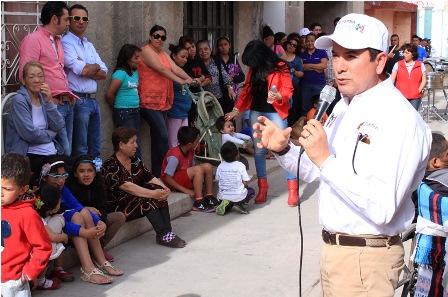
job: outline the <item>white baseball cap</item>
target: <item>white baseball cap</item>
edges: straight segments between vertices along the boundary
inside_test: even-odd
[[[312,32],[307,28],[302,28],[301,30],[300,28],[299,35],[302,36],[307,35]]]
[[[315,47],[319,49],[326,49],[333,46],[333,41],[337,43],[341,46],[348,49],[360,49],[371,48],[387,52],[388,46],[388,30],[382,22],[375,18],[362,14],[357,14],[353,13],[342,17],[338,23],[333,34],[326,36],[322,36],[315,41]]]

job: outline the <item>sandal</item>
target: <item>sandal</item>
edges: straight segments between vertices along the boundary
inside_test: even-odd
[[[106,260],[103,265],[98,264],[96,261],[94,262],[97,267],[103,272],[109,275],[114,276],[120,276],[124,274],[125,273],[119,270],[108,261]],[[113,273],[112,273],[104,268],[112,269]]]
[[[113,279],[106,276],[102,271],[97,268],[94,268],[91,273],[86,273],[82,268],[80,269],[82,274],[80,278],[82,279],[80,280],[87,282],[100,285],[107,284],[109,284],[113,282]],[[98,282],[94,280],[91,277],[94,275],[99,275],[103,277],[104,279],[108,279],[108,281],[102,282]]]

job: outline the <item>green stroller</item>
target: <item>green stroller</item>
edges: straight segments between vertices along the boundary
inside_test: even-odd
[[[191,99],[197,106],[198,117],[193,124],[200,131],[199,138],[199,143],[195,150],[195,154],[196,160],[200,163],[208,162],[214,166],[218,166],[222,160],[220,153],[222,142],[222,137],[220,132],[216,129],[215,125],[217,118],[224,115],[218,100],[212,93],[205,91],[200,87],[200,93],[193,93],[186,87]]]

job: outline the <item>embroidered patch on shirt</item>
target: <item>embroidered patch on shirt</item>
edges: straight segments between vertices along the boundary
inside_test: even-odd
[[[335,115],[334,113],[332,113],[327,121],[325,125],[325,127],[331,127],[334,123],[336,120],[338,116],[339,115]]]
[[[371,141],[374,137],[378,129],[378,127],[371,123],[367,122],[363,122],[358,125],[357,129],[359,133],[359,135],[363,135],[362,136],[360,139],[361,142],[368,144],[370,144]]]

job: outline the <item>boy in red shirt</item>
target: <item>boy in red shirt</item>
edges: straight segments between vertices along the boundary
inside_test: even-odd
[[[161,178],[165,185],[167,185],[170,189],[185,193],[195,199],[192,210],[210,213],[215,211],[215,207],[219,206],[219,201],[212,195],[213,179],[213,174],[212,165],[208,163],[203,163],[198,165],[194,165],[194,150],[199,141],[199,130],[194,127],[187,127],[185,126],[180,128],[177,134],[179,145],[170,149],[167,153],[162,163]],[[206,191],[205,200],[203,197],[203,184],[205,182]]]
[[[1,233],[2,238],[1,269],[1,288],[2,296],[6,297],[11,296],[31,296],[30,287],[28,281],[35,280],[39,274],[46,266],[52,251],[51,241],[40,217],[34,209],[35,198],[27,199],[28,184],[31,172],[28,157],[15,153],[4,154],[1,160]]]

